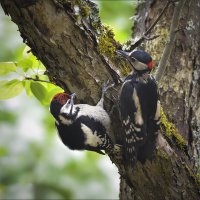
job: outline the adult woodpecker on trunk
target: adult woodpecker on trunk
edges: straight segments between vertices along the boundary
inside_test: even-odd
[[[153,62],[151,56],[147,52],[140,50],[133,51],[129,53],[118,49],[117,53],[124,57],[129,61],[133,68],[133,72],[131,75],[127,76],[121,88],[120,95],[119,99],[120,107],[121,120],[124,132],[123,137],[123,152],[125,159],[126,163],[130,166],[134,166],[137,161],[138,160],[143,163],[148,159],[152,157],[156,144],[156,139],[157,133],[159,129],[160,119],[160,106],[159,95],[158,91],[157,84],[153,76],[149,75],[153,67]]]
[[[96,106],[85,104],[74,104],[75,94],[69,95],[65,93],[60,93],[54,96],[51,102],[50,107],[50,111],[55,119],[56,123],[56,127],[59,135],[62,141],[69,149],[76,150],[87,150],[94,151],[101,154],[105,154],[101,151],[103,150],[107,153],[112,154],[120,154],[120,149],[119,145],[114,145],[109,135],[111,129],[110,126],[110,118],[108,114],[103,107],[104,94],[107,88],[108,87],[103,87],[102,97]]]

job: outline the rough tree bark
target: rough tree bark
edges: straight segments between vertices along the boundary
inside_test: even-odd
[[[106,97],[106,108],[108,112],[113,111],[111,115],[113,123],[114,138],[117,143],[121,143],[121,136],[122,132],[117,105],[118,90],[120,86],[120,78],[124,72],[129,71],[128,63],[120,60],[115,53],[116,48],[120,48],[120,46],[113,38],[113,32],[107,27],[101,25],[98,15],[98,11],[95,5],[89,1],[71,0],[1,0],[1,4],[6,14],[10,15],[13,22],[17,24],[22,37],[31,50],[43,63],[46,67],[49,79],[59,85],[62,81],[65,83],[69,92],[76,92],[79,100],[84,103],[95,104],[99,98],[102,83],[109,79],[117,84],[114,88],[109,90]],[[200,19],[198,11],[199,0],[187,1],[183,11],[180,25],[172,55],[170,58],[167,71],[160,84],[162,105],[167,116],[174,124],[169,123],[163,113],[163,123],[162,132],[173,149],[174,153],[170,154],[163,146],[163,139],[159,136],[159,143],[157,151],[153,160],[147,162],[143,165],[138,162],[134,169],[127,168],[122,162],[118,163],[119,171],[121,176],[120,199],[200,199],[199,188],[199,183],[196,176],[196,169],[191,160],[191,155],[199,156],[198,148],[193,148],[196,152],[188,151],[188,147],[193,144],[198,145],[195,142],[198,138],[200,124],[199,95],[199,77],[200,73],[199,60],[199,24],[194,22]],[[164,36],[145,44],[147,49],[152,52],[152,56],[158,61],[164,46],[168,29],[175,4],[171,6],[153,33],[159,33]],[[136,26],[135,32],[144,31],[156,16],[166,0],[159,1],[151,0],[142,10],[146,15],[138,26]],[[190,145],[188,146],[185,140],[188,140]],[[140,15],[140,7],[139,6],[138,14]],[[143,25],[142,29],[136,28]],[[181,132],[185,139],[181,138]],[[113,110],[113,105],[116,105]]]
[[[196,167],[200,165],[199,161],[200,155],[200,88],[200,59],[199,55],[200,41],[200,24],[195,22],[200,20],[199,7],[200,9],[200,0],[191,0],[186,2],[183,8],[180,20],[179,26],[177,27],[176,38],[170,57],[167,64],[167,68],[165,74],[159,84],[160,87],[161,99],[164,110],[168,117],[175,125],[181,134],[188,143],[188,148],[190,148],[190,153],[194,156],[190,158],[195,162]],[[153,33],[161,36],[153,41],[147,41],[145,44],[145,48],[152,52],[158,64],[164,47],[168,41],[168,34],[171,23],[171,19],[173,14],[173,8],[173,3],[164,16],[159,22]],[[149,14],[142,26],[147,28],[156,16],[159,11],[168,0],[157,1],[155,0],[150,3]]]

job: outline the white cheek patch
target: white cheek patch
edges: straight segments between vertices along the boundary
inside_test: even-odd
[[[143,120],[142,115],[140,102],[135,88],[134,89],[133,96],[133,100],[136,107],[135,119],[135,123],[139,125],[142,125],[144,123]]]
[[[94,132],[87,126],[86,125],[81,123],[81,128],[84,133],[86,137],[86,139],[85,144],[95,147],[99,146],[98,145],[103,143],[102,141],[97,135],[96,131]]]
[[[68,119],[61,115],[58,116],[62,124],[69,125],[73,124],[72,123],[72,120],[70,119]]]
[[[135,66],[133,67],[137,70],[146,70],[148,68],[146,64],[143,63],[136,60],[133,65]],[[135,59],[135,58],[134,57],[134,59]]]
[[[75,114],[76,110],[74,106],[72,107],[72,111],[71,109],[71,105],[70,104],[66,104],[61,108],[60,113],[63,113],[70,114],[70,110],[72,115]]]

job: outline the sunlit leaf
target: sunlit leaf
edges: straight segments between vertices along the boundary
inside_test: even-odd
[[[48,105],[55,94],[63,92],[63,89],[59,87],[52,84],[48,84],[50,83],[46,84],[47,92],[48,90],[45,100],[45,104]]]
[[[42,101],[42,104],[47,105],[49,105],[51,100],[55,94],[62,92],[63,92],[63,89],[59,87],[54,85],[54,84],[42,82],[39,83],[45,88],[45,96]]]
[[[33,54],[31,52],[31,48],[29,46],[25,46],[24,51],[23,49],[23,54],[22,54],[24,58],[29,58],[30,54]]]
[[[33,64],[32,60],[27,58],[24,58],[18,62],[17,65],[19,67],[23,69],[23,71],[27,72],[25,71],[29,71],[27,70],[31,68]]]
[[[30,87],[32,92],[37,99],[38,99],[43,105],[47,94],[47,90],[46,89],[43,85],[43,84],[39,82],[35,82],[33,80],[30,84]]]
[[[26,46],[24,43],[20,45],[19,48],[18,47],[15,51],[15,57],[13,59],[11,58],[9,58],[10,61],[11,59],[13,60],[20,61],[18,60],[22,59],[22,54],[24,50],[24,49]]]
[[[14,97],[18,95],[22,92],[23,88],[23,86],[22,81],[21,81],[17,79],[13,79],[15,80],[7,81],[0,81],[0,100],[8,99]]]
[[[15,72],[16,70],[16,66],[14,62],[0,62],[0,75],[5,75],[11,72]]]
[[[116,39],[123,43],[131,39],[131,35],[132,33],[131,29],[133,25],[133,21],[129,19],[134,15],[135,11],[135,7],[137,6],[137,1],[130,1],[118,0],[116,4],[109,2],[111,1],[98,1],[98,2],[100,5],[100,16],[103,23],[107,24],[112,26],[115,34],[115,39]],[[118,10],[120,10],[120,12],[115,12]],[[120,27],[119,25],[120,23]]]
[[[36,59],[38,58],[32,54],[30,50],[30,47],[26,46],[24,49],[23,54],[23,58],[24,58],[28,59],[32,61],[32,68],[40,70],[44,70],[46,69],[43,64],[42,64],[40,60]]]
[[[27,93],[27,95],[32,96],[32,94],[44,105],[49,105],[51,100],[54,95],[58,93],[63,92],[63,89],[50,83],[30,80],[24,80],[23,83],[25,89]]]
[[[27,95],[31,97],[32,95],[33,97],[33,94],[31,90],[30,85],[32,81],[30,80],[23,80],[23,85]]]
[[[45,100],[46,100],[47,103],[49,103],[55,94],[63,92],[63,89],[62,89],[58,87],[54,86],[55,87],[51,89],[48,93]]]

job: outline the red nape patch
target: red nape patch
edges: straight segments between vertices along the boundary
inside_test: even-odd
[[[154,61],[150,61],[147,65],[150,70],[152,70],[154,66]]]
[[[59,93],[55,95],[52,99],[52,101],[57,101],[62,105],[64,105],[67,101],[67,100],[71,98],[70,95],[69,95],[66,93]]]

